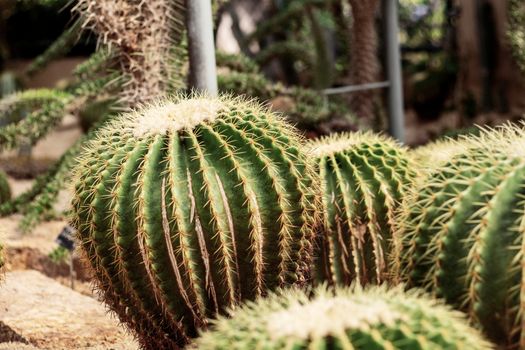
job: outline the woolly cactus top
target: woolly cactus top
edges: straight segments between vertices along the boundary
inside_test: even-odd
[[[491,349],[491,347],[477,332],[469,327],[461,314],[451,310],[447,307],[416,292],[403,292],[401,288],[389,289],[381,286],[363,290],[359,287],[336,289],[328,289],[323,286],[311,293],[295,290],[283,291],[242,307],[232,312],[231,319],[223,317],[214,322],[214,327],[211,332],[204,333],[194,346],[195,349],[284,349],[299,348],[320,349],[324,348],[341,349],[406,349],[421,348]]]
[[[366,330],[381,324],[393,326],[395,322],[405,318],[398,310],[392,310],[384,300],[377,299],[355,300],[342,296],[332,296],[328,294],[323,294],[306,304],[304,304],[297,300],[290,304],[287,309],[269,314],[265,319],[267,326],[267,330],[273,339],[292,337],[304,340],[311,338],[317,338],[340,334],[348,330]]]
[[[131,112],[124,114],[111,123],[99,135],[102,139],[108,134],[118,133],[123,134],[130,134],[135,137],[142,137],[160,135],[164,135],[170,132],[176,132],[184,130],[190,130],[201,124],[210,124],[219,119],[227,119],[237,111],[242,111],[250,115],[264,115],[267,121],[285,128],[286,137],[296,137],[296,133],[289,132],[292,128],[274,114],[266,110],[254,101],[239,97],[233,98],[227,95],[216,97],[207,97],[203,95],[195,95],[189,98],[181,95],[166,99],[161,99]]]
[[[400,145],[394,140],[383,135],[370,132],[358,132],[354,133],[342,133],[323,137],[311,142],[307,146],[307,151],[316,157],[320,157],[327,156],[352,149],[354,146],[366,143],[371,145],[380,143],[381,144],[387,144],[393,147],[399,147]]]
[[[134,131],[134,135],[139,137],[148,134],[166,134],[167,131],[178,131],[186,128],[191,129],[202,122],[210,122],[216,119],[219,113],[229,108],[228,105],[220,99],[212,99],[201,97],[197,97],[192,99],[186,100],[159,102],[143,112],[139,112],[131,117],[129,122]]]
[[[457,158],[463,158],[467,155],[476,159],[480,157],[487,158],[510,159],[525,156],[525,138],[524,121],[519,125],[508,123],[494,128],[484,127],[480,127],[479,135],[462,135],[455,139],[448,138],[441,140],[419,147],[412,151],[413,159],[418,163],[420,168],[428,173],[431,173]],[[424,177],[419,179],[425,181]]]

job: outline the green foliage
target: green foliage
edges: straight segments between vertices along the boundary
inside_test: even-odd
[[[67,99],[54,101],[44,105],[42,108],[28,115],[17,124],[10,124],[1,129],[0,130],[0,148],[2,150],[15,148],[23,143],[30,144],[34,144],[48,133],[50,129],[57,125],[62,119],[65,113],[66,104],[71,100]]]
[[[241,54],[231,54],[225,53],[221,51],[216,51],[216,63],[219,68],[227,68],[234,72],[245,73],[252,73],[256,74],[259,73],[259,68],[257,64],[252,60],[245,56]]]
[[[437,46],[442,43],[444,31],[445,13],[445,1],[423,0],[401,0],[399,13],[400,19],[401,33],[400,38],[401,44],[414,47],[428,45],[433,45]]]
[[[467,137],[457,141],[448,140],[426,148],[421,154],[426,154],[427,175],[407,198],[398,218],[398,235],[403,238],[402,248],[394,260],[401,280],[412,286],[423,287],[464,311],[475,321],[480,324],[486,333],[497,342],[510,348],[517,348],[523,345],[523,325],[525,321],[523,313],[523,278],[524,250],[523,237],[525,217],[525,158],[523,153],[525,137],[524,130],[509,126],[490,131],[484,130],[480,136]],[[440,151],[447,155],[439,157]]]
[[[309,279],[313,233],[316,220],[315,190],[313,169],[300,149],[300,140],[293,130],[274,115],[254,103],[228,98],[209,99],[198,97],[163,102],[140,111],[117,118],[101,131],[80,158],[73,203],[73,226],[77,228],[82,250],[89,259],[106,302],[139,336],[144,347],[149,349],[170,348],[187,343],[189,337],[196,336],[198,328],[206,326],[207,319],[245,300],[251,300],[281,286],[307,283]]]
[[[266,64],[275,58],[281,58],[284,62],[293,63],[293,70],[310,80],[307,84],[318,89],[327,88],[332,84],[334,77],[334,64],[330,50],[326,42],[327,31],[333,31],[335,26],[333,17],[330,7],[333,1],[313,0],[293,0],[284,2],[278,5],[274,15],[258,24],[257,29],[246,38],[245,44],[258,41],[262,49],[256,56],[256,61],[260,64]]]
[[[319,92],[311,89],[303,88],[296,86],[288,88],[279,83],[274,83],[265,78],[261,73],[245,73],[233,71],[225,74],[219,73],[218,80],[219,89],[224,92],[256,98],[262,101],[279,102],[272,99],[280,99],[281,105],[274,103],[279,111],[283,112],[288,120],[294,124],[302,128],[314,128],[321,122],[326,121],[335,117],[341,117],[347,121],[352,126],[356,127],[358,122],[345,105],[334,100],[325,99]]]
[[[321,185],[324,231],[319,238],[316,265],[317,278],[322,281],[343,285],[357,281],[362,284],[382,282],[389,278],[388,257],[400,242],[394,233],[394,224],[395,210],[408,191],[415,177],[412,161],[404,148],[391,139],[370,133],[355,133],[336,135],[311,142],[307,146],[308,151],[316,160]]]
[[[286,8],[280,11],[274,16],[264,22],[259,24],[256,30],[245,40],[251,41],[257,38],[260,38],[280,30],[287,25],[289,25],[292,20],[298,17],[304,16],[307,7],[316,5],[319,6],[324,5],[324,0],[296,0],[294,1],[290,1]]]
[[[20,121],[25,118],[27,114],[36,110],[46,104],[55,102],[60,103],[67,100],[70,96],[66,93],[61,91],[49,89],[33,89],[11,94],[0,100],[0,123],[4,125],[15,123]]]
[[[7,176],[4,171],[0,171],[0,204],[4,203],[10,200],[11,198],[11,189],[8,181]]]
[[[282,349],[326,349],[339,350],[348,349],[365,350],[397,349],[401,350],[424,349],[492,349],[491,345],[484,340],[477,332],[469,327],[463,315],[417,292],[404,292],[399,288],[389,290],[384,287],[375,287],[364,290],[358,287],[335,289],[328,289],[321,287],[310,293],[294,289],[278,293],[231,311],[231,319],[221,317],[212,323],[213,330],[205,333],[197,340],[193,349],[207,350],[234,349],[238,350],[251,349],[277,350]]]
[[[523,1],[519,0],[508,0],[508,7],[509,29],[508,35],[511,45],[513,53],[522,71],[525,71],[525,7]]]
[[[255,58],[256,62],[260,65],[268,64],[273,59],[276,57],[286,56],[302,62],[306,69],[313,69],[315,65],[315,57],[312,56],[310,49],[301,42],[291,41],[279,41],[267,46],[258,53]]]
[[[56,264],[64,263],[69,258],[70,252],[65,248],[61,246],[57,246],[48,256],[51,260],[53,262]]]

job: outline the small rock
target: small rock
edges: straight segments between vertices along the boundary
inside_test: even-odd
[[[36,271],[28,270],[26,271],[15,271],[7,273],[4,284],[0,286],[0,310],[6,309],[0,315],[0,321],[15,332],[22,338],[41,349],[103,349],[112,348],[120,350],[138,350],[138,345],[126,331],[118,325],[117,320],[108,313],[103,305],[94,299],[76,292],[49,278]],[[12,339],[0,339],[0,343],[4,341],[12,341]]]

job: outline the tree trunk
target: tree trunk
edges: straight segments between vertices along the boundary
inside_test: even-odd
[[[375,23],[375,15],[379,4],[379,0],[349,0],[351,6],[353,19],[352,24],[351,63],[351,82],[356,85],[377,82],[379,75],[379,63],[377,55],[378,44]],[[377,95],[376,90],[367,90],[354,93],[352,97],[352,109],[357,116],[371,121],[374,116],[374,107],[375,99]]]

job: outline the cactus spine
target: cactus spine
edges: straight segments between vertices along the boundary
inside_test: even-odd
[[[206,332],[196,342],[194,349],[206,350],[235,349],[265,349],[269,350],[286,349],[401,349],[491,349],[490,345],[475,331],[469,327],[462,315],[435,301],[427,298],[417,292],[404,293],[400,288],[389,290],[378,286],[368,289],[354,288],[328,289],[322,287],[315,290],[312,296],[304,291],[292,290],[281,292],[231,312],[232,319],[222,317],[213,323],[213,331]]]
[[[407,201],[399,217],[399,233],[405,240],[395,262],[399,267],[401,279],[410,285],[423,287],[468,313],[470,317],[481,325],[486,333],[497,342],[513,348],[525,349],[525,317],[523,313],[525,306],[525,290],[523,269],[525,246],[525,159],[522,154],[525,143],[525,131],[509,126],[496,130],[483,132],[481,136],[460,140],[456,149],[465,148],[448,161],[435,168],[422,183],[417,185]]]
[[[369,133],[354,133],[325,138],[311,143],[307,147],[316,160],[321,181],[322,204],[324,215],[324,234],[320,237],[318,257],[316,264],[318,279],[338,284],[348,284],[355,280],[363,284],[370,282],[380,283],[389,276],[387,258],[397,241],[394,236],[394,211],[407,190],[414,177],[410,159],[405,149],[386,137]]]
[[[220,313],[244,300],[250,300],[278,287],[307,282],[316,212],[314,173],[301,151],[298,136],[282,121],[256,104],[238,99],[195,97],[187,100],[175,99],[120,118],[104,130],[85,153],[81,162],[73,203],[74,224],[78,229],[82,249],[90,261],[107,303],[139,333],[145,348],[166,348],[187,343],[189,337],[196,336],[198,328],[206,326],[206,319]]]

